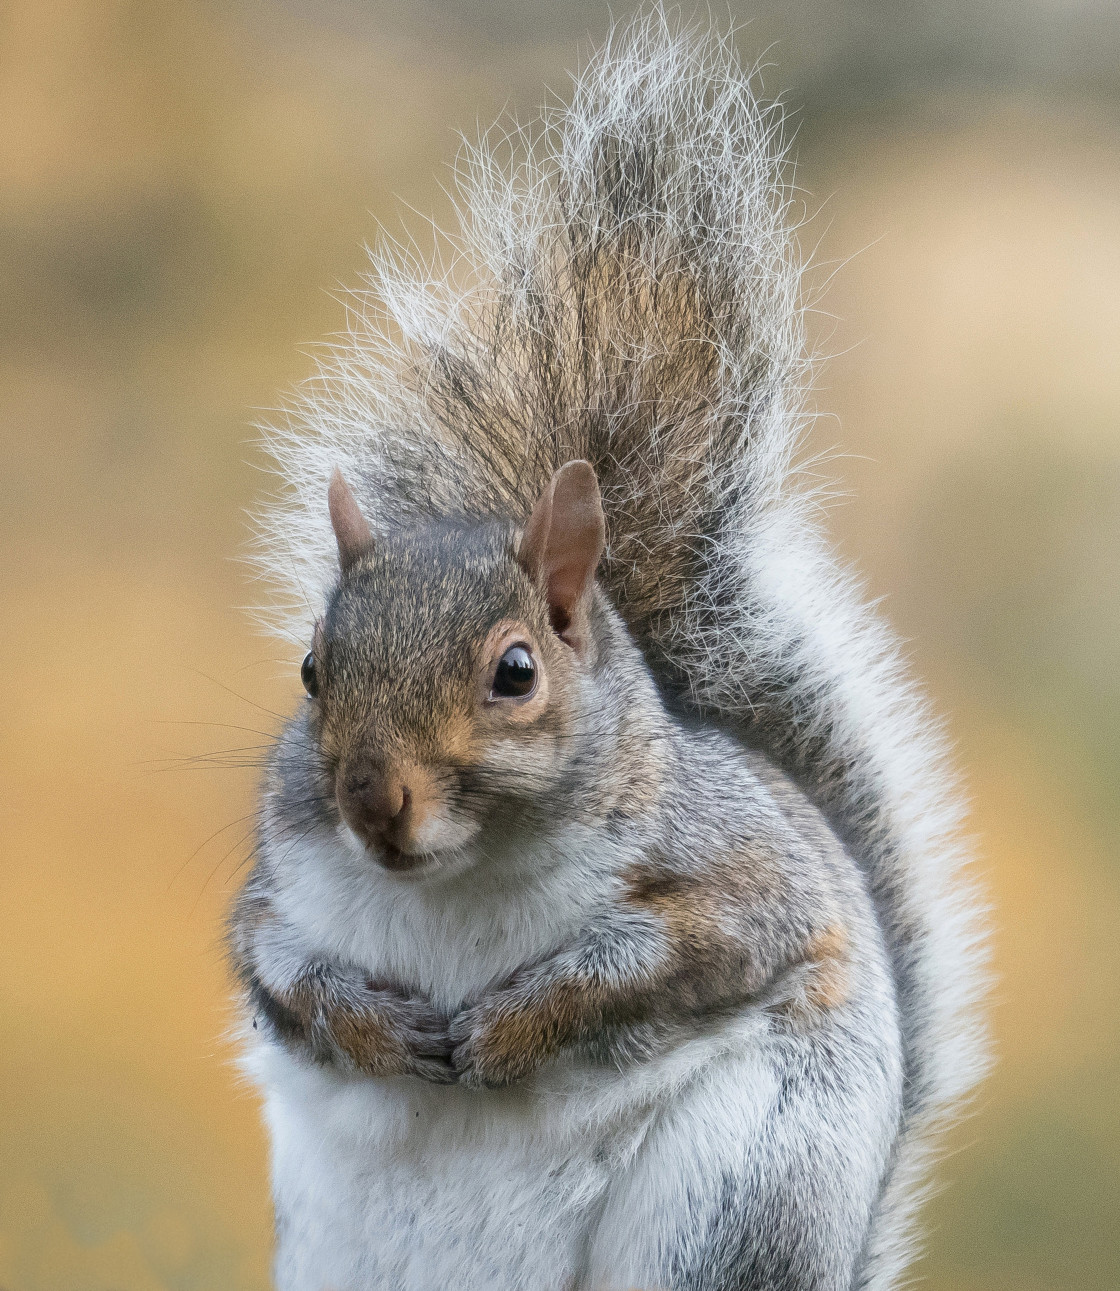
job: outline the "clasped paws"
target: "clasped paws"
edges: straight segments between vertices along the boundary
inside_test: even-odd
[[[500,1088],[525,1078],[541,1064],[546,1056],[544,1040],[532,1010],[516,999],[499,994],[489,1000],[467,1008],[452,1019],[449,1029],[451,1045],[451,1064],[457,1075],[458,1083],[470,1088]]]

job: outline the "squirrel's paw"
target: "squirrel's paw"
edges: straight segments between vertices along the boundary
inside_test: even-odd
[[[330,1019],[335,1041],[359,1070],[369,1075],[382,1076],[403,1074],[442,1084],[454,1083],[456,1075],[449,1061],[452,1045],[448,1031],[448,1019],[426,1000],[368,983],[355,1003],[359,1006],[341,1010]]]
[[[450,1061],[462,1085],[474,1088],[501,1088],[527,1076],[540,1064],[544,1055],[538,1043],[530,1011],[523,1006],[500,999],[466,1008],[451,1021],[449,1031],[452,1048]]]

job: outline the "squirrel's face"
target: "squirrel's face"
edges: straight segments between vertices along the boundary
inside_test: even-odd
[[[556,473],[520,537],[503,526],[438,525],[375,540],[340,475],[332,483],[330,503],[342,564],[341,582],[316,630],[302,673],[312,709],[308,726],[344,830],[386,869],[411,876],[459,870],[564,790],[587,742],[595,703],[594,572],[603,547],[603,519],[595,477],[586,463],[574,463]]]

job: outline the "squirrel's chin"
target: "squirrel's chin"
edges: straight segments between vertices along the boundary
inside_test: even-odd
[[[368,852],[382,867],[391,872],[405,874],[423,870],[438,864],[438,855],[420,852],[405,852],[387,843],[383,843],[367,848]]]
[[[367,849],[380,868],[392,875],[406,881],[422,882],[431,879],[452,877],[471,867],[474,863],[474,858],[469,852],[462,849],[449,849],[445,851],[404,853],[392,847],[381,846],[377,849]]]
[[[470,850],[460,845],[452,847],[405,851],[383,841],[367,842],[343,821],[338,831],[343,841],[351,851],[372,862],[381,870],[406,880],[420,880],[439,875],[449,876],[468,868],[475,862]]]

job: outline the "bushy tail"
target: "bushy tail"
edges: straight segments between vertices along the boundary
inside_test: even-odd
[[[598,471],[608,518],[609,548],[602,574],[613,599],[674,701],[736,725],[794,774],[830,816],[865,870],[893,958],[905,1026],[906,1122],[869,1250],[862,1286],[889,1287],[908,1258],[912,1217],[933,1136],[980,1073],[981,1049],[971,1011],[977,993],[978,942],[967,892],[959,883],[958,809],[935,726],[901,674],[894,642],[831,559],[791,462],[800,437],[804,361],[798,261],[789,226],[775,109],[760,107],[727,39],[681,31],[657,13],[614,35],[578,81],[571,108],[543,115],[537,127],[471,148],[461,164],[462,225],[439,272],[405,253],[377,257],[367,292],[357,295],[350,334],[334,348],[270,442],[287,483],[286,494],[262,518],[262,563],[280,585],[299,586],[292,636],[307,641],[305,594],[322,599],[334,576],[334,546],[324,508],[329,472],[341,465],[375,525],[394,526],[436,515],[525,517],[554,469],[571,458],[587,457]]]

